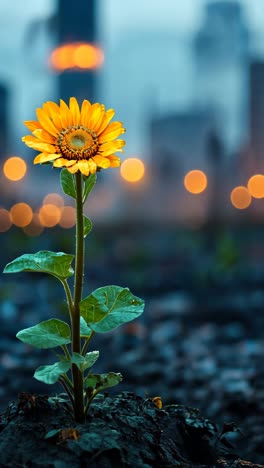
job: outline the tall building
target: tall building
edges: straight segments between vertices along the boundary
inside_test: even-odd
[[[257,171],[264,171],[264,61],[256,61],[251,63],[250,68],[250,112],[249,116],[250,130],[250,158],[253,166],[250,172]]]
[[[8,146],[8,129],[7,122],[8,96],[8,92],[7,87],[1,84],[0,85],[0,161],[6,158],[7,154]]]
[[[97,40],[96,21],[96,0],[58,0],[58,45],[75,42],[86,42],[93,43]],[[96,88],[96,71],[92,70],[75,70],[70,69],[65,71],[58,76],[59,86],[59,96],[67,101],[73,94],[77,99],[81,101],[85,98],[91,100],[95,100]]]
[[[249,35],[241,4],[237,1],[226,1],[216,0],[206,5],[203,23],[194,40],[195,81],[194,86],[194,101],[196,105],[213,109],[217,113],[223,132],[227,152],[234,152],[247,138],[247,94],[249,39]]]
[[[222,157],[221,139],[214,114],[205,110],[189,109],[183,112],[176,112],[170,115],[157,117],[152,120],[150,132],[151,138],[151,182],[153,197],[152,205],[156,214],[162,219],[184,221],[192,218],[202,222],[210,215],[211,203],[212,199],[216,200],[212,180],[215,166],[219,167]],[[202,194],[196,197],[187,193],[184,184],[185,175],[191,170],[202,170],[208,175],[209,188]],[[148,213],[152,214],[150,206]]]
[[[212,136],[218,133],[216,122],[214,116],[209,112],[196,109],[193,109],[182,112],[177,112],[168,116],[153,119],[151,126],[151,144],[152,166],[154,177],[169,179],[180,180],[185,173],[193,169],[198,169],[207,170],[208,163],[208,159],[211,155],[211,146]]]

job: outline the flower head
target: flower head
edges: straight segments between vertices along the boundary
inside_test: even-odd
[[[28,135],[21,138],[26,145],[40,152],[34,159],[34,164],[53,163],[53,167],[65,168],[72,173],[80,172],[87,176],[94,173],[102,168],[116,167],[120,166],[120,159],[114,153],[123,151],[125,143],[124,139],[117,139],[125,130],[122,123],[117,121],[110,122],[114,115],[114,110],[110,109],[106,111],[104,105],[98,103],[92,104],[87,100],[84,100],[80,108],[76,99],[72,96],[69,102],[69,106],[62,100],[60,100],[60,105],[50,101],[43,104],[42,108],[38,108],[36,112],[38,120],[24,122],[33,135]]]

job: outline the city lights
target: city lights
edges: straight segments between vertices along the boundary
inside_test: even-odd
[[[61,218],[61,212],[60,208],[53,204],[45,204],[39,209],[39,213],[38,214],[40,223],[45,227],[51,228],[52,227],[56,226],[59,222]]]
[[[9,230],[12,225],[12,223],[9,212],[5,209],[4,208],[0,208],[0,232],[5,232]]]
[[[199,170],[192,170],[185,175],[184,180],[184,185],[187,191],[193,194],[199,194],[201,193],[206,189],[207,185],[207,177],[206,175],[203,171]]]
[[[251,196],[249,192],[246,187],[242,186],[236,186],[232,191],[230,197],[231,202],[234,207],[241,210],[249,207],[251,203]]]
[[[253,176],[248,180],[247,188],[252,197],[257,198],[264,198],[264,175],[258,174],[257,174]]]
[[[76,221],[75,216],[75,208],[71,206],[66,206],[62,208],[61,213],[61,218],[59,224],[62,227],[66,229],[71,228],[75,225]]]
[[[34,237],[39,235],[43,232],[43,228],[40,223],[39,220],[38,214],[35,213],[33,216],[31,223],[24,227],[23,230],[28,236],[30,236]]]
[[[143,162],[141,159],[137,158],[127,158],[122,164],[120,169],[120,173],[123,179],[127,181],[127,182],[134,183],[139,182],[144,176],[145,171],[145,167]]]
[[[50,204],[54,205],[60,208],[62,208],[64,205],[64,200],[62,196],[56,193],[50,193],[46,195],[43,200],[43,205]]]
[[[65,44],[58,47],[51,53],[50,60],[50,64],[52,68],[58,71],[63,71],[69,69],[96,69],[103,65],[104,59],[104,55],[102,50],[100,47],[93,44],[85,43],[68,43],[70,44]]]
[[[33,217],[33,213],[31,208],[28,204],[24,203],[18,203],[14,205],[13,205],[10,210],[10,214],[12,223],[18,227],[26,227],[31,222]]]
[[[90,44],[81,44],[75,48],[73,55],[75,66],[76,66],[83,69],[93,69],[97,68],[102,65],[104,58],[103,52],[100,48]]]
[[[3,168],[3,171],[6,178],[12,181],[17,181],[22,179],[25,175],[27,170],[27,166],[25,162],[22,158],[14,156],[15,157],[11,157],[5,161]]]

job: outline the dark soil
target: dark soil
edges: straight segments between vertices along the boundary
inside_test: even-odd
[[[202,418],[198,410],[180,405],[169,405],[162,409],[158,409],[152,399],[144,399],[132,393],[124,392],[111,399],[106,395],[97,398],[92,405],[85,424],[76,424],[68,404],[61,395],[56,398],[32,395],[25,393],[20,394],[18,400],[10,404],[0,419],[0,467],[43,467],[47,468],[80,467],[131,467],[135,468],[160,467],[258,467],[262,466],[240,460],[228,438],[239,433],[233,424],[227,424],[220,430],[212,421]]]

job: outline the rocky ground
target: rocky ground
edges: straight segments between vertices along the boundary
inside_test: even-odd
[[[257,468],[262,466],[239,459],[230,448],[229,436],[238,430],[233,424],[226,424],[220,432],[214,423],[201,417],[198,410],[189,407],[177,405],[169,405],[162,409],[157,409],[151,398],[144,399],[132,393],[124,392],[114,398],[103,396],[96,398],[90,410],[85,424],[80,425],[74,421],[66,403],[63,402],[63,394],[54,399],[42,396],[33,396],[26,393],[20,394],[18,400],[10,404],[0,419],[0,457],[1,467],[49,467],[53,468],[80,467],[98,468],[103,467],[132,467],[139,468],[166,467],[207,468],[227,467],[231,468],[248,467]]]
[[[234,451],[241,459],[264,465],[264,342],[263,338],[264,320],[264,273],[261,260],[255,269],[247,263],[241,263],[235,268],[228,268],[230,249],[225,252],[224,261],[215,268],[215,257],[207,263],[205,255],[194,250],[191,263],[186,256],[169,254],[169,244],[164,238],[156,250],[160,252],[160,257],[154,261],[143,258],[145,253],[133,255],[133,245],[126,241],[114,244],[111,258],[107,259],[96,250],[97,259],[86,276],[85,283],[89,284],[89,291],[104,284],[118,284],[130,287],[133,293],[146,299],[146,310],[140,319],[105,335],[96,335],[90,349],[100,351],[100,358],[95,370],[99,372],[115,371],[123,373],[124,380],[115,390],[110,392],[111,397],[122,391],[135,392],[143,400],[157,396],[162,397],[163,405],[174,404],[198,408],[202,417],[211,419],[219,435],[225,424],[235,423],[230,427],[239,428],[228,435],[228,443],[235,447]],[[55,394],[63,390],[58,386],[46,386],[32,378],[35,368],[41,365],[54,362],[57,358],[50,353],[29,348],[15,338],[16,331],[52,317],[67,319],[61,286],[44,276],[25,274],[3,278],[0,290],[0,313],[1,327],[0,354],[0,410],[4,411],[10,402],[21,392]],[[149,249],[153,251],[154,245],[148,235]],[[113,403],[106,399],[105,408]],[[124,263],[122,259],[129,257],[129,261]],[[20,419],[12,419],[16,424]],[[232,256],[235,249],[231,246]],[[203,466],[215,466],[209,463]]]
[[[260,290],[241,292],[241,288],[236,293],[234,289],[224,292],[209,291],[199,297],[183,291],[169,292],[145,297],[147,306],[141,320],[132,322],[112,333],[96,336],[90,349],[99,349],[101,356],[96,371],[100,372],[113,371],[123,373],[124,380],[115,392],[124,390],[133,391],[143,398],[160,396],[164,404],[178,404],[199,408],[203,416],[211,419],[218,427],[219,432],[225,423],[234,422],[241,431],[234,432],[228,440],[235,445],[238,456],[255,463],[264,463],[264,449],[263,438],[264,418],[263,315],[263,295]],[[55,356],[44,351],[39,351],[26,346],[15,338],[16,331],[53,316],[64,317],[65,309],[59,306],[62,292],[44,277],[38,278],[34,276],[30,280],[21,278],[18,283],[7,283],[1,305],[2,338],[0,342],[0,359],[1,405],[2,409],[21,392],[43,393],[60,392],[60,387],[48,387],[32,378],[33,370],[40,365],[53,361]],[[40,299],[38,307],[32,294],[33,289]]]

